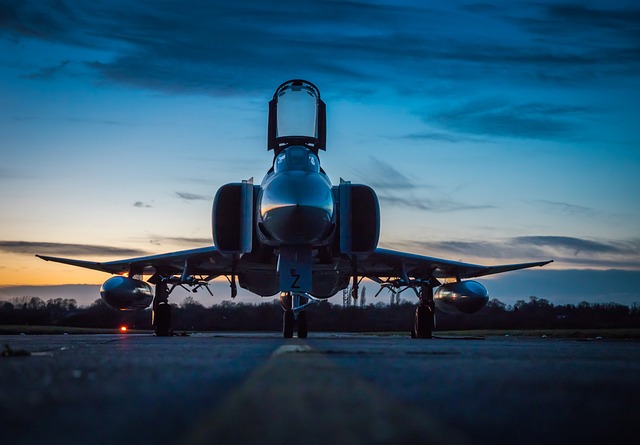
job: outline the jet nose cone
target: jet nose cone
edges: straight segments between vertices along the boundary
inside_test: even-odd
[[[272,238],[280,244],[320,244],[328,234],[333,217],[334,205],[331,187],[323,177],[318,174],[298,172],[289,172],[279,174],[264,187],[260,204],[260,215],[263,226]]]

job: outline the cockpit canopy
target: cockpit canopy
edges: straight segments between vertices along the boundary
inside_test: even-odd
[[[279,86],[269,104],[269,125],[268,150],[274,150],[276,157],[285,148],[296,145],[306,147],[316,154],[321,150],[326,150],[326,110],[324,102],[320,99],[320,93],[316,86],[307,81],[297,79],[288,81]]]
[[[274,161],[274,171],[277,173],[285,171],[296,171],[313,172],[317,173],[320,172],[320,165],[317,156],[304,146],[291,146],[281,151],[276,157]]]

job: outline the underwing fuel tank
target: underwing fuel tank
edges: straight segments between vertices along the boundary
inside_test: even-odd
[[[114,309],[125,310],[138,310],[147,308],[153,302],[153,294],[152,287],[146,282],[122,276],[116,276],[109,279],[101,286],[100,293],[101,298],[106,304]]]
[[[489,298],[487,289],[478,282],[469,280],[445,284],[439,287],[434,295],[434,300],[437,308],[448,313],[460,313],[471,314],[476,312],[483,308],[487,303]]]

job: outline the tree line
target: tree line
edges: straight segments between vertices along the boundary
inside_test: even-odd
[[[526,300],[519,300],[512,306],[493,298],[484,309],[473,315],[436,313],[437,330],[498,329],[578,329],[601,328],[640,328],[640,304],[636,303],[630,306],[613,303],[588,303],[555,305],[547,300],[533,296]],[[110,328],[126,325],[130,328],[151,329],[150,311],[115,311],[107,306],[99,299],[89,306],[79,307],[75,300],[58,298],[44,301],[38,297],[20,297],[7,301],[0,301],[0,324]],[[181,304],[173,304],[172,325],[174,330],[205,331],[277,331],[281,330],[282,310],[279,301],[257,304],[238,303],[227,301],[207,307],[188,296]],[[309,329],[313,331],[361,332],[370,331],[411,331],[416,304],[405,301],[390,305],[383,303],[363,305],[339,305],[323,302],[309,307]]]

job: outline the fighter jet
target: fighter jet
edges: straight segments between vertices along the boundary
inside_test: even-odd
[[[306,338],[308,333],[306,308],[311,304],[325,300],[350,287],[352,295],[356,299],[361,279],[367,278],[396,293],[410,289],[417,297],[418,303],[414,317],[412,338],[431,338],[435,323],[435,308],[450,312],[474,313],[488,302],[488,292],[484,286],[471,278],[545,265],[552,261],[485,266],[378,248],[380,229],[380,210],[377,195],[371,187],[342,180],[334,186],[320,164],[319,153],[326,150],[326,107],[316,86],[306,80],[294,79],[283,83],[277,88],[269,105],[267,149],[274,152],[273,162],[260,185],[254,185],[252,179],[221,186],[214,199],[212,217],[213,245],[195,249],[106,262],[97,262],[37,255],[41,259],[116,274],[102,285],[100,294],[105,303],[115,309],[128,310],[143,309],[152,306],[152,323],[158,336],[171,336],[171,307],[168,301],[171,292],[179,286],[194,290],[206,287],[215,277],[227,277],[233,299],[237,294],[237,286],[264,297],[279,294],[283,312],[283,336],[290,339],[296,329],[298,338]]]

